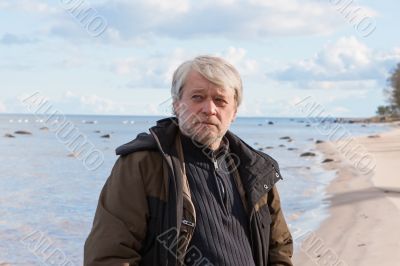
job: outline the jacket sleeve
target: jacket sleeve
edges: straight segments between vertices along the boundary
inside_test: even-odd
[[[293,240],[288,227],[285,220],[281,207],[279,195],[275,185],[271,190],[268,201],[272,221],[270,227],[270,234],[269,257],[269,261],[268,265],[273,266],[293,266],[291,260],[293,253]]]
[[[101,192],[91,231],[85,243],[84,250],[84,265],[139,265],[141,258],[139,253],[144,239],[147,227],[148,206],[141,168],[139,164],[142,153],[134,154],[118,158],[109,177],[106,182]]]

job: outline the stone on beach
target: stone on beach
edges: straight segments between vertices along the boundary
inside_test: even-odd
[[[11,134],[7,133],[4,135],[4,137],[9,138],[15,138],[15,136]]]

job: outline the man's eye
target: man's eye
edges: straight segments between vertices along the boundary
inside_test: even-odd
[[[217,103],[221,105],[223,104],[227,104],[227,103],[224,99],[220,98],[217,98],[215,99],[216,103]]]
[[[192,99],[197,100],[201,100],[202,98],[202,96],[200,95],[194,95],[193,94]]]

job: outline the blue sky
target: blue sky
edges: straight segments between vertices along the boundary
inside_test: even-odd
[[[22,100],[36,92],[49,99],[52,105],[66,114],[164,115],[166,110],[161,107],[170,95],[170,82],[173,71],[181,62],[200,54],[209,54],[222,56],[235,65],[242,75],[244,86],[244,101],[239,110],[239,116],[306,116],[296,108],[296,103],[309,96],[324,108],[326,115],[352,117],[374,115],[377,106],[385,103],[384,89],[390,72],[400,60],[400,36],[397,28],[400,23],[398,14],[399,3],[393,0],[374,1],[330,0],[301,1],[295,0],[272,1],[258,0],[207,0],[203,1],[179,0],[149,0],[145,1],[129,0],[102,1],[76,0],[41,1],[37,0],[0,0],[0,78],[1,82],[0,113],[29,113]]]

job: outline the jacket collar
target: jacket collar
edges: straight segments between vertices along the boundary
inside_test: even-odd
[[[245,191],[249,192],[250,204],[254,204],[273,187],[274,184],[281,179],[278,163],[270,156],[254,149],[237,136],[228,130],[225,136],[229,143],[229,147],[236,166],[242,179]],[[173,150],[176,136],[179,131],[178,120],[176,117],[169,117],[157,121],[157,125],[149,129],[152,134],[141,133],[132,141],[117,148],[116,151],[117,155],[126,155],[133,152],[143,150],[160,150],[164,157],[169,157]]]

